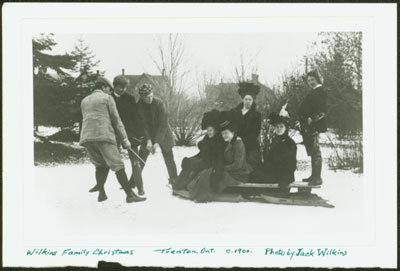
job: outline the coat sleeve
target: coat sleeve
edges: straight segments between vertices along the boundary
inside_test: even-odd
[[[137,129],[135,121],[135,101],[133,100],[129,97],[123,97],[127,99],[126,100],[124,106],[126,108],[122,108],[122,110],[118,111],[120,115],[121,120],[124,125],[127,134],[129,138],[133,136],[134,136],[136,129]]]
[[[166,110],[164,105],[163,102],[159,102],[157,105],[158,122],[156,126],[157,127],[155,139],[155,143],[159,143],[163,142],[165,136],[167,135],[169,127]]]
[[[257,136],[258,137],[260,133],[261,129],[261,112],[260,114],[257,110],[256,113],[256,114],[253,120],[253,122],[251,126],[251,131],[248,132],[250,133]]]
[[[109,113],[111,121],[111,123],[113,127],[116,132],[117,136],[118,139],[122,141],[128,138],[123,124],[118,113],[114,99],[110,95],[107,99]]]
[[[232,145],[233,149],[234,155],[233,163],[229,164],[224,166],[224,170],[227,171],[231,171],[240,168],[246,161],[245,152],[245,148],[243,143],[241,139],[236,139],[236,140],[233,146]]]
[[[316,114],[322,113],[326,114],[327,110],[327,93],[323,90],[319,90],[317,94],[315,96],[312,102],[313,104],[313,114],[318,115]]]

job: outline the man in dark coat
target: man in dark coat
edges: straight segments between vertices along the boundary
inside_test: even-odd
[[[152,86],[148,84],[144,84],[139,87],[139,94],[140,98],[137,104],[139,112],[144,116],[145,124],[145,130],[146,136],[144,137],[149,139],[142,142],[139,154],[143,161],[146,161],[150,152],[154,153],[157,148],[160,148],[166,165],[169,176],[169,182],[171,183],[177,176],[177,171],[172,149],[175,144],[174,137],[168,122],[168,117],[162,100],[153,96]],[[142,171],[145,164],[142,163]]]
[[[322,162],[322,158],[319,143],[319,133],[326,132],[327,128],[326,120],[327,106],[327,94],[323,89],[320,77],[317,71],[312,71],[307,74],[307,82],[312,90],[307,94],[300,107],[299,111],[301,132],[308,156],[311,156],[312,173],[310,177],[302,181],[308,182],[312,185],[318,185],[322,184],[321,174]]]
[[[256,97],[260,90],[259,86],[252,83],[244,82],[238,84],[240,85],[238,90],[239,94],[242,98],[243,102],[241,103],[235,108],[230,111],[232,115],[231,117],[233,122],[237,128],[237,135],[243,140],[246,150],[246,156],[248,164],[253,168],[256,168],[261,161],[261,155],[260,146],[258,140],[261,128],[261,113],[256,110],[256,105],[254,101]]]
[[[137,186],[139,196],[140,195],[144,195],[144,191],[140,161],[138,156],[138,148],[142,140],[148,140],[144,131],[144,116],[138,111],[135,98],[127,93],[126,92],[129,82],[127,78],[121,75],[115,77],[113,81],[114,90],[111,94],[116,103],[118,111],[127,133],[129,141],[131,142],[131,148],[137,155],[128,150],[128,152],[131,164],[132,174],[129,183],[132,187]]]
[[[114,99],[109,95],[112,88],[111,83],[103,77],[99,77],[96,81],[95,88],[93,92],[82,100],[81,107],[83,119],[80,137],[80,144],[86,148],[91,161],[96,166],[96,181],[99,193],[98,201],[103,201],[107,199],[104,186],[110,169],[115,172],[118,181],[124,190],[127,196],[126,201],[129,202],[146,200],[137,196],[130,188],[122,159],[117,146],[117,138],[125,148],[129,149],[131,145],[128,139],[125,129],[118,113]]]
[[[288,118],[283,117],[273,113],[269,117],[269,121],[274,127],[274,134],[272,138],[270,147],[267,151],[264,157],[264,162],[254,171],[250,175],[250,181],[258,183],[279,183],[281,190],[287,190],[287,185],[295,180],[294,175],[297,163],[296,155],[297,149],[295,142],[288,136]]]

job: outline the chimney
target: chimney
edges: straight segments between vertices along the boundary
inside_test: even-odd
[[[122,71],[122,75],[125,75],[125,69],[123,67]]]
[[[99,70],[98,69],[96,73],[98,77],[100,74]]]
[[[252,81],[251,79],[252,83],[259,83],[259,75],[257,74],[252,74]]]

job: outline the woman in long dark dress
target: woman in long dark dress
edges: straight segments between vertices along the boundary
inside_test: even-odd
[[[274,127],[274,133],[270,148],[264,156],[264,162],[257,167],[257,169],[250,174],[249,178],[251,182],[260,183],[278,183],[282,190],[285,190],[289,184],[295,180],[294,175],[297,163],[296,156],[297,148],[295,142],[288,136],[288,118],[275,114],[271,114],[269,117],[270,122]]]
[[[207,132],[203,139],[198,143],[199,153],[192,157],[186,157],[183,159],[181,164],[182,170],[178,177],[173,184],[173,188],[177,190],[186,189],[187,184],[202,170],[209,168],[216,168],[222,164],[222,156],[224,143],[218,129],[220,114],[221,113],[216,110],[204,113],[201,125],[202,129],[207,131]]]
[[[191,199],[200,202],[212,201],[215,196],[223,191],[226,187],[244,182],[247,182],[249,173],[250,173],[249,167],[246,161],[246,153],[244,144],[241,138],[236,135],[234,126],[231,122],[227,121],[222,124],[221,133],[224,140],[227,144],[223,154],[223,172],[213,169],[207,169],[200,172],[198,176],[191,181],[188,185],[189,194]],[[215,177],[216,174],[219,177]]]
[[[246,155],[248,164],[254,169],[258,166],[261,161],[261,156],[260,145],[258,139],[260,133],[261,127],[261,113],[256,109],[256,105],[254,101],[256,97],[260,90],[259,86],[252,83],[244,82],[239,83],[239,88],[238,90],[239,94],[242,98],[242,102],[236,107],[230,111],[232,115],[232,120],[237,128],[237,135],[242,139],[246,149]]]

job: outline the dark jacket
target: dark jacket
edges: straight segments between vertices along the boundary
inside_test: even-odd
[[[198,144],[199,152],[196,156],[196,157],[200,158],[207,164],[214,168],[218,165],[222,164],[223,158],[223,154],[225,143],[222,138],[220,134],[221,133],[217,133],[214,137],[210,138],[206,134],[204,137]]]
[[[153,143],[158,143],[162,147],[166,149],[172,148],[175,144],[174,136],[169,125],[167,113],[164,105],[161,99],[154,97],[151,104],[147,104],[140,99],[137,104],[139,112],[144,118],[145,123],[144,128],[145,137],[151,139]],[[150,123],[146,120],[149,117]],[[145,110],[147,106],[149,110]],[[149,114],[152,116],[145,116]]]
[[[284,135],[280,136],[275,135],[272,140],[271,146],[269,150],[264,157],[264,161],[250,176],[251,181],[258,182],[274,183],[287,184],[295,181],[294,175],[297,165],[297,161],[296,156],[297,148],[295,142],[285,133]]]
[[[237,135],[242,139],[245,146],[247,152],[259,149],[258,137],[260,133],[261,125],[261,113],[257,111],[254,103],[247,113],[244,116],[241,111],[243,107],[242,103],[235,108],[230,111],[232,115],[231,116],[235,126],[237,130]]]
[[[220,179],[212,180],[214,169],[211,168],[201,171],[187,186],[189,193],[191,199],[202,202],[212,200],[215,194],[223,191],[227,187],[238,184],[242,182],[247,182],[249,173],[249,169],[246,160],[246,155],[244,143],[239,137],[232,139],[232,141],[226,145],[223,156],[224,162],[222,176],[221,174]]]
[[[130,95],[125,93],[118,97],[113,92],[111,95],[114,99],[121,119],[123,123],[129,139],[133,145],[139,145],[140,141],[143,137],[147,140],[148,138],[145,132],[145,122],[143,114],[138,110],[138,106],[136,105],[136,101],[134,97]]]
[[[320,113],[324,113],[325,117],[317,121],[311,123],[311,128],[312,128],[319,132],[326,132],[327,128],[326,118],[327,110],[327,94],[324,90],[322,86],[320,86],[315,89],[311,90],[306,96],[303,101],[299,109],[300,122],[304,125],[308,126],[307,120],[310,116],[314,121]]]
[[[83,145],[87,142],[108,142],[117,146],[117,138],[120,142],[128,138],[123,124],[118,113],[115,102],[111,96],[100,90],[94,90],[91,94],[84,98],[81,103],[81,109],[83,118],[80,139],[80,144]]]

